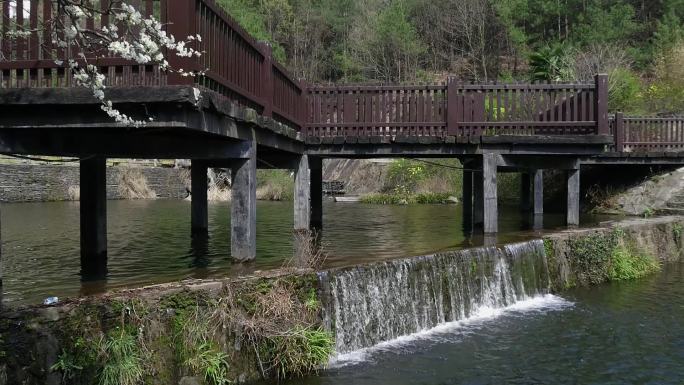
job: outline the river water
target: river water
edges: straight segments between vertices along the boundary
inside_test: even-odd
[[[382,385],[521,384],[635,384],[682,385],[684,381],[684,263],[665,265],[662,272],[646,279],[630,282],[616,283],[565,292],[561,296],[538,295],[503,308],[483,308],[466,319],[441,325],[428,331],[389,341],[368,349],[348,353],[338,357],[331,368],[314,377],[292,381],[291,385]]]
[[[5,204],[1,206],[3,302],[12,304],[37,303],[49,296],[67,297],[95,293],[114,288],[131,287],[190,278],[221,277],[280,267],[292,253],[292,202],[259,202],[257,206],[257,261],[239,266],[230,262],[230,203],[211,203],[209,210],[209,238],[192,240],[190,236],[190,202],[173,200],[151,200],[147,201],[108,201],[108,223],[109,271],[106,281],[82,283],[79,271],[79,204],[71,202]],[[463,248],[480,244],[482,240],[464,233],[460,205],[424,205],[392,206],[336,203],[327,200],[324,204],[324,227],[322,241],[329,256],[326,263],[328,267],[370,262],[384,259],[420,255],[437,251]],[[537,236],[539,232],[531,231],[530,219],[515,208],[502,207],[501,211],[499,242],[521,241]],[[544,226],[548,229],[562,227],[563,215],[545,215]],[[584,217],[583,224],[593,224],[606,218]]]

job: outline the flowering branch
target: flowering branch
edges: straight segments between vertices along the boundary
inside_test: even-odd
[[[94,59],[112,56],[130,60],[140,65],[157,65],[161,70],[178,73],[182,76],[199,76],[204,72],[190,72],[172,68],[164,54],[165,51],[180,57],[199,57],[202,53],[190,47],[192,42],[201,40],[201,35],[189,36],[180,41],[162,29],[162,24],[152,17],[144,17],[138,9],[122,0],[111,0],[107,9],[101,10],[94,6],[91,0],[54,0],[58,14],[65,17],[56,17],[43,23],[42,30],[47,30],[54,46],[61,49],[79,52],[73,58],[54,57],[45,59],[53,59],[58,66],[64,65],[72,74],[78,86],[89,88],[95,98],[101,102],[101,109],[117,122],[138,127],[144,125],[144,121],[134,119],[115,108],[105,95],[106,83],[106,76],[99,72],[98,66],[89,63]],[[6,33],[8,39],[26,38],[39,31],[26,29],[18,24],[15,29]],[[97,29],[85,27],[88,19],[98,18],[103,21],[105,14],[112,22]]]

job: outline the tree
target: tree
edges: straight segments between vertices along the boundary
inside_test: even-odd
[[[158,65],[162,70],[178,72],[185,76],[194,76],[198,74],[172,68],[164,54],[164,49],[180,57],[201,56],[200,52],[193,49],[191,45],[194,40],[201,40],[200,35],[184,37],[182,41],[167,33],[160,22],[152,17],[144,17],[138,9],[121,0],[111,0],[108,7],[103,10],[91,0],[52,0],[52,14],[62,16],[43,21],[36,30],[27,29],[25,24],[19,25],[14,19],[5,37],[12,40],[24,39],[36,34],[39,39],[43,36],[52,36],[51,44],[68,52],[70,56],[60,57],[52,51],[54,56],[43,59],[54,60],[56,64],[71,72],[77,85],[88,88],[93,92],[93,96],[101,102],[101,109],[117,122],[128,125],[143,126],[145,121],[136,120],[114,108],[111,101],[107,99],[105,93],[107,81],[107,76],[99,72],[99,68],[91,63],[100,58],[112,56],[130,60],[142,65]],[[87,19],[103,20],[104,15],[112,22],[97,28],[88,26]],[[23,2],[26,8],[29,2],[24,0],[18,0]],[[12,59],[0,57],[0,61]],[[49,42],[41,41],[42,46]]]
[[[424,51],[424,47],[420,44],[416,30],[409,20],[409,7],[406,1],[400,0],[394,0],[387,7],[379,9],[376,14],[372,15],[369,22],[356,30],[353,36],[359,44],[352,49],[363,70],[370,79],[386,82],[400,82],[411,81],[415,79],[421,55]]]

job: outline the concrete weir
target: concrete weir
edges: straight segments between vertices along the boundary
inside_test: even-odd
[[[597,228],[568,230],[520,243],[453,251],[320,271],[302,270],[275,271],[238,279],[184,281],[65,301],[55,306],[37,306],[6,310],[0,315],[0,384],[60,384],[65,377],[73,384],[91,384],[107,365],[116,365],[118,357],[105,347],[107,342],[127,342],[132,355],[129,363],[140,369],[140,380],[152,384],[184,384],[202,377],[201,367],[183,364],[196,355],[219,354],[226,367],[226,378],[240,382],[278,376],[276,366],[289,374],[306,373],[324,362],[307,361],[303,367],[280,366],[281,343],[288,343],[288,352],[305,355],[308,347],[297,337],[315,332],[324,350],[332,354],[348,352],[467,317],[482,307],[504,307],[524,299],[551,292],[562,294],[564,289],[609,281],[619,275],[611,261],[615,249],[622,258],[647,258],[653,270],[660,264],[681,260],[684,253],[684,216],[616,221]],[[606,252],[586,256],[587,245]],[[204,338],[212,343],[198,345]],[[283,342],[283,336],[294,336]]]

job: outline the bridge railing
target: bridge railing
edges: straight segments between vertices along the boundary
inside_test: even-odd
[[[89,58],[89,63],[97,65],[107,76],[108,86],[138,86],[197,85],[216,91],[241,104],[255,109],[260,113],[296,127],[302,127],[305,116],[305,89],[300,81],[292,76],[272,58],[271,51],[267,45],[258,42],[243,29],[213,0],[129,0],[146,16],[154,16],[160,20],[171,34],[181,39],[199,34],[203,40],[192,42],[193,47],[203,52],[201,57],[181,58],[171,53],[166,56],[173,68],[188,71],[207,71],[205,76],[194,78],[181,76],[174,72],[166,73],[151,65],[140,65],[118,58],[108,56],[106,52],[97,53],[97,58]],[[78,57],[78,47],[61,48],[54,45],[49,32],[40,26],[60,16],[54,2],[50,0],[0,0],[1,15],[0,20],[0,88],[47,87],[69,87],[74,85],[71,73],[65,69],[65,65],[56,62]],[[109,16],[105,14],[101,17],[89,17],[85,23],[87,28],[96,29],[110,23]],[[7,31],[33,30],[30,36],[11,40],[7,38]],[[109,8],[110,0],[94,0],[90,2],[104,11]]]
[[[617,113],[612,123],[615,139],[615,146],[614,150],[618,152],[671,152],[684,151],[684,117],[645,117],[625,116],[621,113]]]
[[[26,87],[37,88],[69,87],[74,85],[72,74],[65,69],[65,64],[55,62],[59,60],[64,61],[68,58],[78,58],[79,48],[74,46],[60,47],[54,43],[49,30],[40,27],[60,16],[53,2],[49,0],[16,1],[2,0],[0,4],[0,88],[22,88]],[[99,67],[101,72],[108,75],[109,86],[150,86],[167,84],[167,75],[154,66],[138,65],[122,59],[110,56],[105,52],[101,52],[98,59],[90,62]],[[159,5],[159,1],[145,0],[138,0],[136,4],[144,15],[148,16],[152,15],[163,20],[166,14]],[[86,20],[85,28],[96,28],[110,23],[109,16],[104,15],[100,18],[91,17]],[[19,30],[35,31],[27,37],[20,37],[12,40],[7,38],[7,33]],[[98,5],[105,11],[109,6],[108,0],[101,0]],[[64,40],[64,35],[58,37]]]
[[[446,84],[397,86],[313,86],[308,89],[307,123],[304,130],[306,136],[438,136],[475,137],[485,135],[560,135],[609,134],[607,108],[607,80],[605,75],[597,75],[594,84],[467,84],[451,79]]]

